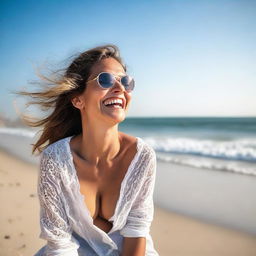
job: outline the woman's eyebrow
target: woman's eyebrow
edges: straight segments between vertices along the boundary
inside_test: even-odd
[[[111,73],[114,74],[116,76],[122,76],[127,74],[123,72],[119,72],[121,73]]]
[[[116,72],[106,71],[101,71],[104,72],[105,72],[113,74],[114,76],[118,76],[119,77],[127,75],[128,74],[124,72],[114,73]],[[99,74],[98,72],[97,76]],[[100,72],[100,73],[101,73],[102,72]]]

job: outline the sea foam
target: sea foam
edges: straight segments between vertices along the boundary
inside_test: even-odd
[[[256,162],[256,139],[238,139],[230,141],[224,141],[204,140],[185,138],[165,138],[157,139],[153,137],[148,137],[143,139],[150,144],[155,150],[159,152],[174,153],[184,154],[197,155],[208,157],[225,159],[230,160],[239,160]]]

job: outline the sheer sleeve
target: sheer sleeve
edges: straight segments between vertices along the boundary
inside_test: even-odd
[[[145,174],[143,182],[138,194],[137,195],[135,200],[132,205],[131,209],[128,215],[126,224],[119,233],[125,237],[146,237],[147,234],[149,234],[151,223],[153,219],[154,210],[153,195],[155,183],[156,171],[156,155],[154,150],[150,147],[150,151],[147,157],[148,158],[146,162]]]
[[[40,164],[38,180],[38,194],[40,205],[40,224],[41,232],[39,237],[46,240],[47,244],[43,255],[48,256],[55,256],[59,255],[66,256],[78,256],[77,248],[79,248],[79,244],[72,236],[71,228],[69,224],[68,219],[64,207],[62,197],[62,193],[60,183],[60,168],[58,164],[57,159],[54,159],[54,152],[48,153],[43,150],[40,160]]]

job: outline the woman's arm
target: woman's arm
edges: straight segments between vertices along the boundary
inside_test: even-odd
[[[78,256],[77,250],[79,247],[79,245],[71,235],[72,232],[68,220],[63,204],[61,197],[62,193],[60,183],[60,170],[54,158],[54,152],[49,153],[43,152],[40,161],[40,169],[38,179],[38,194],[40,205],[40,222],[41,232],[39,237],[47,241],[46,252],[44,255],[59,256]]]
[[[130,237],[124,237],[123,248],[123,250],[121,256],[145,256],[146,245],[146,241],[145,237],[134,237],[136,238]]]
[[[154,150],[150,148],[146,163],[146,169],[143,182],[138,194],[137,195],[135,200],[132,205],[131,209],[128,215],[126,224],[119,233],[124,236],[122,256],[145,256],[146,246],[146,236],[149,234],[151,223],[153,219],[154,210],[153,195],[155,182],[156,170],[156,156]]]

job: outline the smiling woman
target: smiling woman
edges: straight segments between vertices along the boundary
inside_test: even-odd
[[[135,83],[133,78],[126,73],[126,68],[120,57],[118,48],[114,45],[104,45],[84,52],[74,59],[62,76],[55,79],[44,78],[52,85],[39,92],[17,92],[21,95],[31,96],[34,100],[29,104],[37,104],[45,110],[52,109],[52,113],[45,118],[37,121],[26,119],[28,125],[36,127],[43,126],[41,137],[33,146],[33,154],[37,151],[41,153],[38,183],[38,193],[40,204],[40,225],[41,229],[40,238],[45,239],[48,243],[37,252],[35,256],[52,255],[81,256],[98,255],[102,256],[111,255],[133,256],[158,255],[154,247],[150,232],[150,228],[154,212],[153,195],[156,171],[156,158],[155,151],[139,137],[134,137],[118,131],[118,124],[125,119],[131,100]]]

